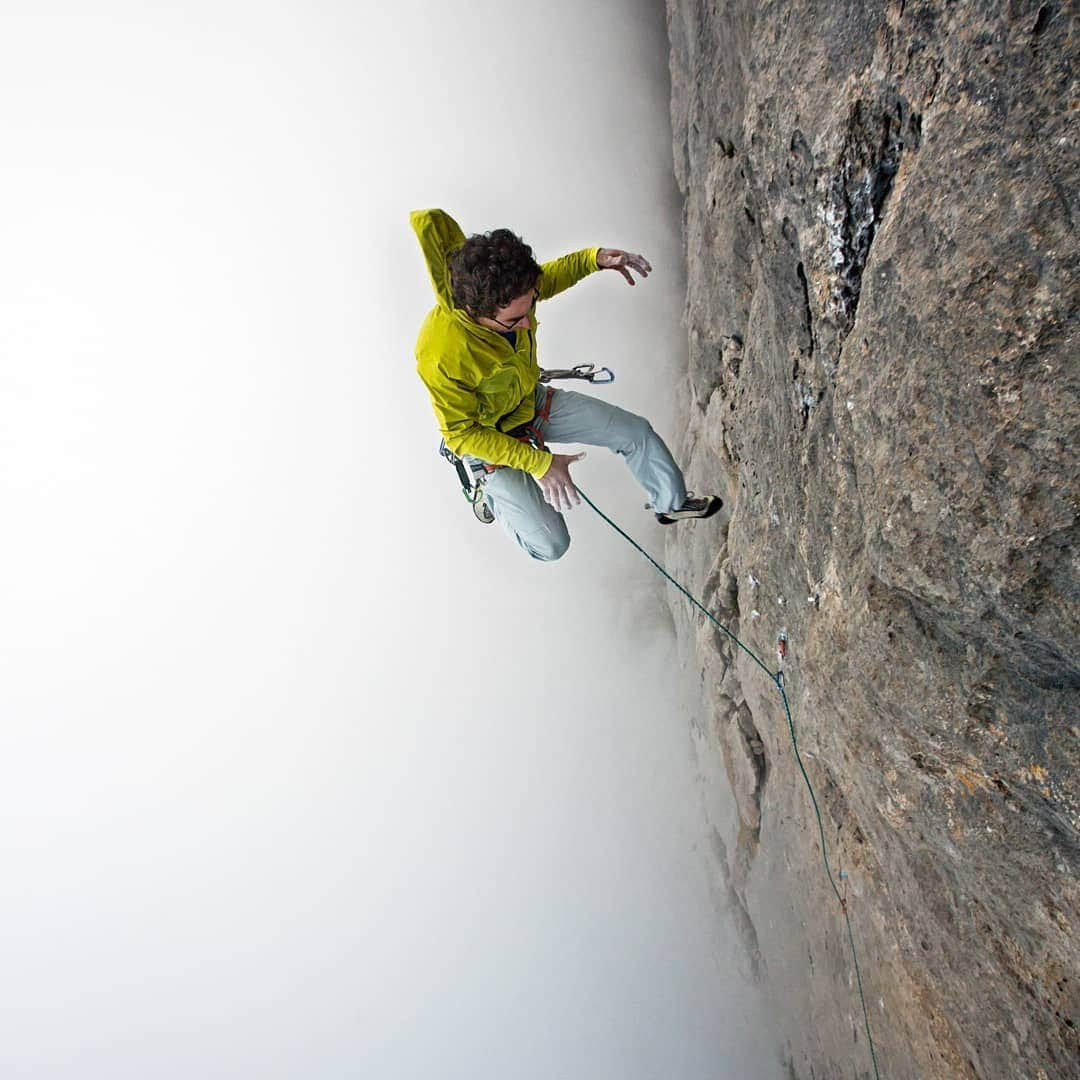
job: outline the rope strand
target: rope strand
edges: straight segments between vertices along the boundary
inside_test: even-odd
[[[613,520],[603,513],[581,488],[577,486],[577,491],[589,506],[612,528],[637,550],[659,573],[681,593],[739,648],[743,650],[768,677],[781,696],[796,761],[806,785],[817,821],[825,870],[831,887],[840,905],[845,921],[856,981],[875,1080],[880,1078],[851,921],[846,902],[838,888],[829,862],[821,813],[815,794],[800,753],[789,703],[783,683],[782,670],[772,671],[765,662],[724,625],[659,563]]]

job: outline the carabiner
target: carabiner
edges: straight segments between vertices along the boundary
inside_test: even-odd
[[[558,369],[542,370],[539,381],[545,384],[557,380],[578,379],[599,384],[605,384],[612,383],[615,378],[614,373],[608,367],[603,367],[598,370],[594,364],[585,363],[577,365],[571,369]]]
[[[594,384],[606,384],[614,382],[615,377],[613,372],[608,367],[602,367],[598,369],[592,364],[582,364],[576,366],[573,370],[578,377],[583,378]]]

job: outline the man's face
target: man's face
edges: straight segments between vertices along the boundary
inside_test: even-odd
[[[520,328],[527,329],[533,326],[532,315],[537,298],[536,290],[530,290],[499,308],[489,317],[477,317],[476,321],[483,325],[501,332],[506,332]]]

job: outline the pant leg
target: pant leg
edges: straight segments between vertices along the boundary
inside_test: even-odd
[[[644,490],[654,511],[664,512],[682,507],[686,497],[685,481],[667,446],[646,419],[595,397],[571,391],[555,390],[552,398],[549,420],[542,425],[541,431],[546,442],[582,444],[607,447],[624,458],[632,473]],[[538,388],[538,409],[546,395],[546,386]]]
[[[511,538],[534,559],[552,561],[559,559],[569,547],[570,538],[563,516],[546,502],[538,485],[532,476],[520,470],[503,467],[490,474],[484,484],[484,496],[498,523]]]

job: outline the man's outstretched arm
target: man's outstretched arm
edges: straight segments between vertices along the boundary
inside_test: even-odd
[[[436,297],[441,307],[450,310],[453,306],[449,276],[446,260],[449,253],[465,243],[465,235],[457,222],[442,209],[417,210],[410,213],[410,223],[419,241]]]
[[[630,270],[636,271],[642,278],[647,277],[652,268],[644,256],[627,252],[620,249],[588,248],[542,264],[538,288],[540,300],[546,300],[569,288],[596,270],[607,269],[617,270],[631,285],[636,284]]]

